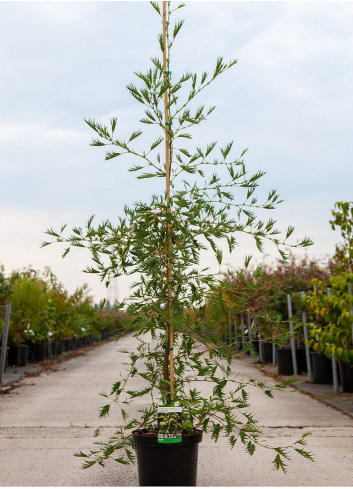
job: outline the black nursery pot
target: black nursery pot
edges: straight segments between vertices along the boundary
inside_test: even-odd
[[[65,339],[61,339],[62,347],[62,351],[65,352],[71,351],[73,348],[73,342],[72,338],[63,338]]]
[[[291,349],[276,349],[277,363],[278,369],[278,373],[282,375],[292,375],[294,374],[292,357],[292,353]]]
[[[29,361],[32,362],[40,362],[44,361],[46,352],[46,343],[31,343],[29,346]]]
[[[306,372],[308,371],[307,366],[307,362],[306,357],[305,348],[296,348],[296,354],[298,371],[301,372]]]
[[[49,346],[50,358],[57,357],[61,352],[61,343],[58,341],[54,340],[50,342]]]
[[[353,367],[341,362],[339,362],[339,369],[342,385],[342,390],[345,392],[353,392]]]
[[[14,366],[21,367],[26,365],[28,354],[28,346],[23,344],[21,345],[14,345],[10,347],[9,352],[8,359],[9,365]]]
[[[133,432],[132,438],[136,448],[139,482],[139,486],[196,486],[198,454],[198,445],[202,439],[202,432],[198,431],[197,433],[183,436],[183,440],[181,443],[169,444],[158,444],[156,435],[151,436],[140,434]]]
[[[311,351],[310,356],[312,365],[313,379],[313,383],[322,384],[332,383],[332,362],[325,355],[321,354]]]

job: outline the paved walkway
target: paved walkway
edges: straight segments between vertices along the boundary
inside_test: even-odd
[[[290,376],[294,377],[298,380],[295,385],[295,386],[301,389],[302,393],[306,394],[326,404],[335,408],[343,413],[347,414],[353,418],[353,393],[342,392],[342,386],[339,384],[339,392],[335,395],[332,384],[318,384],[310,383],[306,374],[301,375]],[[279,376],[277,366],[268,363],[264,364],[248,357],[246,360],[266,375],[275,378],[281,378],[285,379],[290,378],[287,376]]]
[[[26,377],[21,380],[20,385],[0,398],[0,486],[138,486],[136,466],[125,467],[110,461],[104,469],[95,466],[86,470],[81,470],[81,460],[73,456],[74,451],[93,447],[94,442],[109,436],[118,422],[118,413],[114,412],[104,420],[98,418],[97,413],[104,400],[97,394],[110,388],[122,366],[115,342],[109,342],[88,351],[84,354],[57,364],[54,369],[43,371],[38,377]],[[222,439],[216,444],[206,435],[200,446],[199,457],[198,486],[352,486],[353,452],[352,448],[353,418],[299,392],[284,391],[275,394],[275,399],[270,399],[257,389],[250,392],[251,408],[263,429],[264,436],[272,444],[288,444],[306,430],[311,432],[308,449],[315,453],[315,463],[307,461],[298,455],[293,457],[287,474],[278,473],[270,466],[274,455],[266,450],[257,450],[251,458],[240,443],[231,451],[226,440]],[[235,367],[241,378],[256,377],[264,379],[264,374],[248,360],[235,360]],[[135,341],[130,335],[121,339],[121,345],[128,349],[134,348]]]

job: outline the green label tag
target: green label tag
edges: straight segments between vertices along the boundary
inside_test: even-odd
[[[182,407],[168,407],[164,406],[158,408],[157,412],[158,416],[158,433],[157,442],[165,444],[180,443],[182,442],[182,435],[181,431],[182,427]]]

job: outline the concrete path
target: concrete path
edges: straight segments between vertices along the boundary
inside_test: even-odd
[[[40,376],[24,378],[19,387],[0,398],[0,486],[138,486],[136,466],[122,466],[110,461],[104,469],[97,466],[84,470],[80,469],[82,460],[73,456],[74,451],[92,448],[95,441],[107,438],[114,430],[114,426],[119,422],[118,413],[113,411],[107,419],[100,420],[97,415],[99,408],[105,402],[99,393],[110,389],[121,367],[121,357],[114,342],[110,342],[89,351],[84,355],[59,364],[55,370],[43,372]],[[272,444],[285,445],[305,431],[312,431],[308,447],[315,455],[315,464],[299,456],[292,457],[287,475],[274,471],[271,465],[273,454],[260,449],[250,458],[239,442],[232,451],[223,438],[216,444],[206,435],[199,449],[198,486],[352,486],[353,448],[353,419],[301,393],[288,391],[275,393],[275,399],[270,399],[260,391],[254,390],[250,393],[253,412],[263,428],[264,437]],[[252,376],[264,378],[260,371],[244,360],[236,360],[236,368],[241,378]],[[118,343],[128,349],[134,348],[135,340],[130,336],[126,336]]]

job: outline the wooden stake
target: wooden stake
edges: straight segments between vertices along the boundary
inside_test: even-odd
[[[171,225],[167,223],[167,270],[168,292],[168,308],[169,312],[168,335],[169,370],[170,392],[170,400],[174,401],[174,356],[173,352],[174,338],[173,324],[169,321],[173,314],[172,307],[172,288],[171,284],[172,280],[172,265],[171,261],[172,239],[172,234]],[[170,212],[170,134],[168,102],[168,89],[164,93],[165,134],[165,157],[166,179],[166,201],[168,212]],[[168,79],[168,57],[167,48],[168,50],[167,39],[167,2],[163,0],[163,58],[164,80]]]

